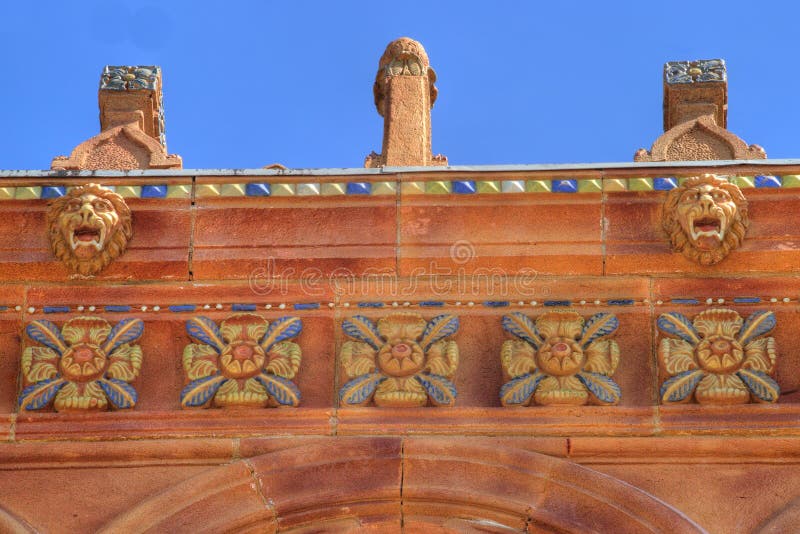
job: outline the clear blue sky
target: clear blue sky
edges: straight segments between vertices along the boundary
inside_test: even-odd
[[[388,42],[404,34],[422,42],[438,75],[439,99],[433,109],[433,150],[448,156],[451,164],[557,163],[630,161],[636,148],[649,147],[662,130],[662,66],[665,61],[722,57],[727,61],[729,81],[729,128],[748,142],[762,144],[770,158],[800,157],[800,111],[797,22],[800,11],[795,2],[652,2],[416,1],[388,2],[280,1],[42,1],[6,1],[0,3],[0,94],[3,104],[0,138],[0,169],[44,169],[55,155],[68,154],[75,145],[98,132],[97,86],[103,65],[157,64],[163,68],[168,149],[182,156],[186,168],[253,168],[279,161],[289,167],[361,167],[365,154],[381,148],[382,122],[372,103],[372,85],[379,58]]]

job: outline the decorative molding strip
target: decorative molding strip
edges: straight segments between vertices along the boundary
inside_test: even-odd
[[[170,303],[153,305],[149,304],[55,305],[44,305],[40,307],[26,307],[20,304],[10,304],[0,305],[0,313],[18,313],[24,311],[30,314],[38,313],[49,314],[90,312],[95,313],[165,312],[174,313],[191,313],[201,311],[218,311],[251,312],[262,310],[279,310],[312,311],[328,308],[349,308],[353,307],[365,309],[404,308],[415,308],[432,309],[450,307],[480,307],[492,309],[503,308],[571,308],[587,306],[612,307],[650,306],[651,299],[638,297],[619,297],[609,299],[583,298],[579,299],[511,300],[486,300],[466,301],[454,300],[384,301],[296,302],[252,303],[220,303],[198,304]],[[770,304],[799,304],[800,297],[781,297],[744,295],[731,297],[693,297],[687,296],[662,298],[652,302],[656,306],[684,306]]]
[[[399,182],[402,195],[453,195],[539,193],[591,193],[633,191],[668,191],[678,186],[685,178],[667,177],[646,178],[560,179],[503,180],[486,181],[478,180],[424,181]],[[379,196],[396,195],[398,182],[392,181],[376,182],[292,183],[257,182],[230,184],[198,184],[194,185],[196,198],[316,196]],[[104,186],[126,198],[160,199],[169,198],[192,198],[192,184],[169,185],[165,184],[129,185]],[[753,176],[731,176],[729,180],[741,188],[755,189],[791,189],[800,187],[800,175],[757,175]],[[0,187],[0,200],[27,200],[36,199],[47,200],[63,196],[71,187],[60,185]]]

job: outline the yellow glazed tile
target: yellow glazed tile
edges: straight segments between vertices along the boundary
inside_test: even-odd
[[[628,189],[631,191],[653,191],[653,183],[652,178],[629,178],[628,181]]]
[[[139,198],[141,191],[141,187],[139,186],[119,185],[121,186],[117,186],[116,191],[118,194],[124,198]]]
[[[371,189],[371,195],[390,195],[396,193],[396,182],[373,182]]]
[[[597,179],[587,179],[585,180],[578,180],[577,183],[578,188],[578,192],[585,193],[594,192],[598,192],[602,191],[601,180]]]
[[[15,199],[36,199],[40,198],[41,192],[41,187],[24,186],[22,187],[16,187],[15,194]]]
[[[292,184],[271,184],[271,196],[295,196],[295,186]]]
[[[425,193],[425,182],[403,182],[401,185],[401,194],[421,194]]]
[[[14,198],[15,192],[15,188],[13,187],[4,187],[0,188],[0,199],[10,199]]]
[[[325,196],[342,195],[346,194],[346,184],[342,183],[322,183],[321,186],[321,194]]]
[[[750,176],[734,176],[729,180],[736,185],[741,188],[755,188],[754,177]]]
[[[316,183],[304,183],[300,184],[297,184],[297,196],[313,196],[320,195],[320,184]]]
[[[191,198],[191,185],[167,185],[167,191],[166,198]]]
[[[452,192],[452,185],[450,181],[432,181],[425,183],[425,192],[429,194],[446,194]]]
[[[627,184],[625,179],[605,179],[602,183],[603,191],[627,191]]]
[[[551,180],[528,180],[525,184],[525,190],[528,192],[551,192]]]
[[[222,184],[219,188],[219,194],[222,196],[231,197],[246,196],[246,184]]]
[[[476,181],[476,193],[499,193],[501,190],[500,181]]]

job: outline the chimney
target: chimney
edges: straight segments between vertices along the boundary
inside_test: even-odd
[[[365,159],[365,167],[447,165],[447,158],[441,155],[433,156],[431,150],[431,124],[430,111],[437,97],[436,76],[425,51],[420,43],[407,37],[402,37],[389,44],[380,60],[373,91],[377,110],[384,119],[383,145],[381,154],[372,153]]]
[[[656,140],[650,151],[639,149],[633,159],[638,162],[655,161],[766,159],[766,154],[759,145],[748,145],[740,138],[727,130],[727,73],[724,60],[720,59],[668,62],[664,65],[663,84],[664,97],[663,104],[664,134]]]
[[[121,170],[183,168],[180,156],[167,154],[165,137],[160,68],[156,66],[106,66],[102,72],[98,96],[100,115],[101,133],[83,142],[74,149],[69,157],[60,156],[53,159],[51,168],[56,170],[105,169]]]

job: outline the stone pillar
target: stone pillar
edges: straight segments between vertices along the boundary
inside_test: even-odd
[[[402,37],[389,44],[380,60],[373,90],[378,113],[384,117],[383,145],[381,154],[370,153],[365,162],[365,167],[447,165],[447,159],[442,155],[433,156],[431,150],[431,126],[430,111],[437,96],[437,90],[434,84],[436,77],[435,72],[430,66],[426,52],[420,43],[409,38]]]
[[[59,156],[53,159],[51,168],[61,170],[98,169],[149,169],[182,168],[182,162],[179,156],[167,154],[165,137],[160,68],[156,66],[106,66],[102,72],[98,97],[100,112],[101,133],[78,145],[69,157]]]
[[[767,155],[759,145],[748,145],[740,138],[727,130],[727,73],[724,59],[707,60],[667,62],[664,67],[664,99],[663,108],[664,134],[657,139],[650,150],[641,149],[635,154],[634,161],[717,160],[750,159],[764,159]]]

